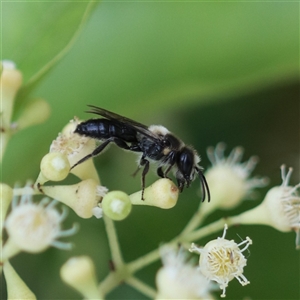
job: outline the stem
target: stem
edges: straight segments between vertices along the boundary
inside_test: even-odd
[[[147,254],[146,254],[127,264],[128,270],[131,274],[135,273],[136,272],[142,268],[154,262],[160,258],[159,249],[154,249],[156,250],[153,250]]]
[[[1,257],[1,264],[6,261],[20,252],[21,252],[21,250],[9,237],[8,239],[1,250],[2,250]]]
[[[204,214],[202,214],[200,208],[199,208],[188,223],[185,227],[181,233],[181,236],[183,236],[189,233],[199,226],[201,223],[203,219]]]
[[[106,221],[107,217],[104,220],[106,224],[108,232],[109,239],[109,243],[112,250],[113,260],[119,257],[120,261],[118,264],[116,260],[116,271],[109,274],[102,282],[99,287],[103,292],[105,294],[106,294],[118,285],[122,281],[127,281],[130,285],[133,281],[137,285],[136,279],[132,279],[130,276],[146,266],[160,259],[160,255],[159,248],[155,249],[131,262],[125,265],[121,257],[119,246],[117,240],[115,231],[112,220]],[[198,240],[215,232],[219,231],[223,229],[225,224],[229,226],[235,224],[235,218],[234,217],[230,218],[223,218],[197,230],[186,234],[185,235],[181,234],[177,236],[167,244],[172,245],[179,243],[183,243],[192,242]],[[110,228],[110,224],[108,223],[112,223],[112,228]],[[145,287],[145,293],[147,293],[147,289]],[[141,281],[139,284],[144,285]],[[144,286],[141,288],[144,289]]]
[[[151,287],[138,279],[139,278],[134,277],[130,277],[127,281],[126,279],[126,283],[130,285],[137,290],[141,292],[145,295],[149,297],[150,299],[154,299],[157,293],[156,290]]]
[[[111,251],[112,259],[114,270],[109,273],[106,277],[99,285],[99,290],[105,295],[119,285],[119,283],[130,277],[130,275],[127,271],[127,268],[123,260],[119,244],[115,227],[114,222],[110,218],[103,214],[103,219],[105,224],[108,240],[109,246]]]
[[[120,284],[120,282],[124,280],[124,279],[119,272],[110,272],[102,282],[98,285],[100,291],[101,291],[104,296]]]
[[[103,214],[103,218],[105,225],[108,238],[109,245],[111,252],[112,256],[112,260],[114,264],[115,269],[117,270],[123,266],[124,266],[124,262],[121,253],[119,244],[114,223],[111,219],[104,215]]]
[[[204,227],[200,229],[185,235],[180,234],[168,243],[170,245],[178,243],[192,242],[200,239],[201,238],[223,229],[225,224],[232,225],[230,218],[223,218],[219,220]],[[159,249],[155,249],[147,254],[129,263],[127,266],[130,273],[134,273],[146,266],[154,262],[160,258]]]
[[[229,226],[233,225],[235,223],[233,222],[232,222],[231,218],[223,218],[210,224],[195,231],[191,232],[184,236],[182,236],[182,240],[186,242],[192,242],[200,239],[211,234],[221,230],[223,229],[225,224],[226,224]]]
[[[0,145],[0,162],[2,162],[3,157],[9,140],[11,136],[9,133],[5,132],[1,132]]]

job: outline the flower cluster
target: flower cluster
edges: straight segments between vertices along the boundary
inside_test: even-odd
[[[236,278],[243,286],[250,283],[243,273],[248,260],[243,253],[253,243],[249,237],[239,243],[225,238],[228,224],[258,224],[269,225],[283,232],[296,231],[296,247],[300,249],[300,198],[297,193],[300,187],[300,183],[293,187],[289,185],[292,169],[286,170],[285,166],[281,167],[282,185],[271,188],[260,205],[236,216],[229,217],[199,228],[205,217],[217,209],[229,210],[240,204],[242,200],[251,197],[255,189],[266,185],[267,179],[263,177],[250,177],[258,161],[256,157],[252,157],[247,161],[242,163],[243,149],[239,147],[233,149],[227,158],[224,156],[225,146],[221,143],[214,148],[209,148],[207,153],[212,165],[205,174],[211,193],[211,203],[202,203],[183,231],[168,244],[128,264],[123,261],[113,221],[121,221],[129,216],[135,205],[152,206],[168,210],[177,204],[179,189],[169,178],[161,178],[145,189],[142,196],[142,190],[130,195],[122,191],[110,191],[102,185],[92,158],[77,164],[82,158],[92,153],[96,146],[95,140],[74,132],[80,121],[75,117],[62,130],[51,144],[49,151],[41,160],[39,173],[34,183],[29,183],[24,187],[11,187],[5,183],[0,183],[1,216],[0,225],[2,254],[1,261],[8,288],[8,299],[36,299],[34,293],[29,289],[10,264],[10,258],[22,251],[33,253],[39,253],[52,246],[64,250],[71,249],[72,244],[60,240],[77,232],[77,225],[64,231],[62,223],[67,215],[68,206],[81,218],[104,217],[114,269],[99,285],[97,280],[95,267],[92,260],[86,256],[73,257],[62,266],[60,275],[63,281],[75,289],[87,299],[103,299],[106,293],[123,281],[130,284],[154,299],[212,299],[212,282],[219,285],[222,292],[221,297],[225,297],[229,282]],[[43,122],[48,118],[50,111],[49,105],[42,99],[36,99],[24,104],[24,108],[17,119],[14,115],[14,104],[18,94],[22,89],[22,75],[11,62],[2,62],[1,87],[2,103],[1,112],[1,159],[9,139],[13,134],[26,127]],[[160,252],[163,266],[158,270],[156,277],[157,291],[143,283],[132,275],[158,257]],[[225,227],[222,236],[207,243],[203,248],[191,243],[223,228],[225,223]],[[188,245],[190,251],[200,255],[198,264],[192,262],[184,249]],[[71,174],[76,176],[77,183],[68,185],[61,183]],[[42,195],[40,202],[33,199],[33,195]],[[7,236],[4,241],[2,234],[5,229]],[[62,210],[57,209],[58,203],[62,203]],[[179,242],[183,247],[176,248]]]
[[[95,146],[90,140],[73,133],[77,124],[75,120],[67,125],[53,142],[50,147],[50,152],[43,157],[40,166],[40,173],[34,185],[36,190],[69,206],[82,218],[89,218],[93,216],[93,210],[98,204],[107,191],[107,189],[99,184],[100,180],[95,168],[92,160],[86,161],[80,168],[76,170],[76,174],[82,181],[73,185],[44,185],[49,181],[59,182],[65,179],[69,175],[71,167],[77,159],[81,158]]]
[[[48,152],[41,160],[39,174],[34,184],[29,183],[24,187],[17,187],[13,188],[1,182],[1,238],[3,227],[6,231],[8,237],[4,244],[1,260],[6,278],[10,298],[35,299],[35,296],[13,269],[9,262],[10,258],[22,251],[33,253],[37,253],[45,250],[51,246],[66,250],[71,248],[71,244],[60,241],[59,239],[74,234],[77,230],[77,225],[68,230],[63,230],[61,225],[67,215],[67,208],[63,205],[61,213],[56,207],[59,202],[69,206],[80,218],[101,217],[103,213],[112,220],[122,220],[128,216],[133,205],[145,205],[156,206],[164,209],[173,207],[176,203],[178,198],[178,189],[170,179],[162,179],[145,189],[145,200],[141,201],[141,191],[129,196],[121,191],[112,191],[108,193],[108,189],[100,184],[100,180],[92,158],[72,168],[79,160],[93,151],[96,147],[95,140],[74,133],[76,127],[80,122],[75,116],[63,129],[52,143]],[[17,120],[13,120],[14,114],[14,103],[22,84],[22,75],[11,62],[3,62],[3,71],[1,75],[1,93],[2,97],[1,118],[1,154],[4,153],[7,143],[11,135],[26,127],[45,121],[49,117],[50,108],[46,101],[40,99],[36,99],[25,105]],[[97,288],[91,261],[86,258],[74,258],[62,268],[62,277],[65,282],[77,288],[86,298],[102,298]],[[71,185],[57,184],[67,178],[71,173],[81,180],[77,183]],[[77,276],[74,272],[74,267],[79,270],[78,277],[86,278],[80,286],[77,282],[72,285]],[[47,196],[38,202],[34,202],[32,197],[38,193]],[[10,204],[12,208],[8,215]]]
[[[21,189],[24,194],[21,197],[13,196],[13,192],[20,189],[13,189],[4,184],[1,184],[1,197],[2,209],[1,228],[5,227],[8,237],[2,249],[1,263],[6,279],[9,299],[36,299],[34,295],[18,275],[9,262],[10,258],[22,251],[33,253],[39,253],[51,246],[66,250],[70,249],[72,245],[58,240],[60,238],[70,236],[77,232],[77,226],[67,230],[62,230],[62,223],[67,215],[67,210],[64,206],[62,214],[56,209],[57,201],[44,198],[38,203],[34,203],[31,195],[32,189],[32,184],[28,183],[25,187]],[[7,214],[10,203],[12,207],[11,211]]]

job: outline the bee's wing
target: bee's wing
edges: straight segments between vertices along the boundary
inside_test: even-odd
[[[92,105],[87,105],[92,108],[86,112],[90,113],[94,113],[95,114],[100,115],[110,120],[114,120],[123,123],[127,126],[128,126],[132,127],[140,133],[157,142],[161,139],[156,135],[149,131],[147,126],[133,120],[117,114],[102,108]]]

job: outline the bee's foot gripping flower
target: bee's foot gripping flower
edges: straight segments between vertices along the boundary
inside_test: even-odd
[[[67,212],[66,207],[61,214],[54,207],[58,202],[54,200],[50,203],[48,198],[43,198],[39,204],[33,203],[31,195],[23,195],[18,204],[18,199],[16,196],[12,203],[12,210],[5,221],[4,225],[8,234],[8,239],[3,248],[3,262],[7,259],[21,251],[36,253],[40,252],[51,246],[66,250],[71,248],[71,244],[62,242],[57,240],[58,238],[73,235],[77,230],[77,225],[68,230],[61,230],[61,222],[66,218]]]
[[[202,248],[198,247],[193,242],[189,250],[200,254],[199,265],[200,270],[205,277],[218,283],[223,292],[222,291],[221,297],[225,297],[226,288],[231,280],[235,278],[244,286],[250,283],[243,274],[243,269],[246,265],[247,260],[242,253],[247,249],[252,242],[248,236],[245,240],[238,244],[231,240],[225,239],[227,225],[225,225],[223,236],[209,242]],[[243,249],[238,248],[242,245],[244,245]]]
[[[73,119],[64,127],[62,131],[58,136],[52,143],[50,147],[50,153],[54,152],[58,152],[63,154],[67,156],[69,163],[71,167],[73,166],[81,159],[92,152],[95,148],[95,140],[89,138],[84,136],[79,135],[74,132],[80,121],[76,118]],[[93,179],[100,183],[99,177],[96,170],[92,159],[90,159],[70,170],[70,172],[78,177],[83,180],[88,179]]]

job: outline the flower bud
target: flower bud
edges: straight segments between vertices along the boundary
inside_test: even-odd
[[[43,184],[43,178],[47,180],[56,181],[60,181],[64,179],[68,176],[70,168],[70,165],[66,155],[57,152],[53,152],[45,155],[42,159],[40,166],[42,177],[42,179],[36,183]]]
[[[14,269],[10,264],[9,261],[6,261],[3,266],[3,270],[6,281],[7,289],[7,293],[8,299],[23,299],[34,300],[37,298],[25,283],[19,276]]]
[[[33,101],[28,103],[22,111],[22,113],[15,123],[16,123],[17,129],[23,129],[33,125],[36,125],[44,122],[49,118],[50,114],[50,106],[46,100],[39,98]]]
[[[144,191],[144,200],[141,201],[142,191],[140,191],[130,195],[130,200],[133,205],[144,205],[155,206],[164,209],[168,209],[174,207],[176,204],[178,199],[179,191],[176,185],[170,180],[166,178],[161,178],[148,187]]]
[[[0,151],[0,161],[2,161],[3,156],[9,140],[11,135],[11,119],[12,119],[15,97],[18,91],[22,84],[22,75],[19,71],[15,69],[15,64],[10,61],[2,61],[2,71],[0,79],[1,108],[0,115],[1,113],[1,120]]]
[[[94,265],[92,261],[89,257],[85,256],[79,257],[74,257],[68,260],[61,268],[60,273],[62,280],[69,285],[79,292],[87,299],[103,299],[103,298],[97,286],[97,282]]]
[[[93,208],[97,206],[97,204],[100,200],[100,196],[98,191],[99,187],[96,181],[92,179],[88,179],[83,181],[78,184],[71,185],[51,186],[44,186],[41,188],[43,193],[65,204],[70,207],[75,211],[77,215],[83,218],[89,218],[93,216]]]
[[[16,94],[22,84],[22,75],[20,71],[16,70],[15,64],[10,61],[2,61],[3,69],[0,79],[1,97],[1,112],[2,126],[5,128],[9,128],[13,111],[13,107]]]
[[[125,219],[129,214],[131,212],[132,204],[131,204],[129,196],[125,193],[121,191],[111,191],[106,194],[102,200],[101,205],[102,205],[103,213],[113,220],[117,221]]]

